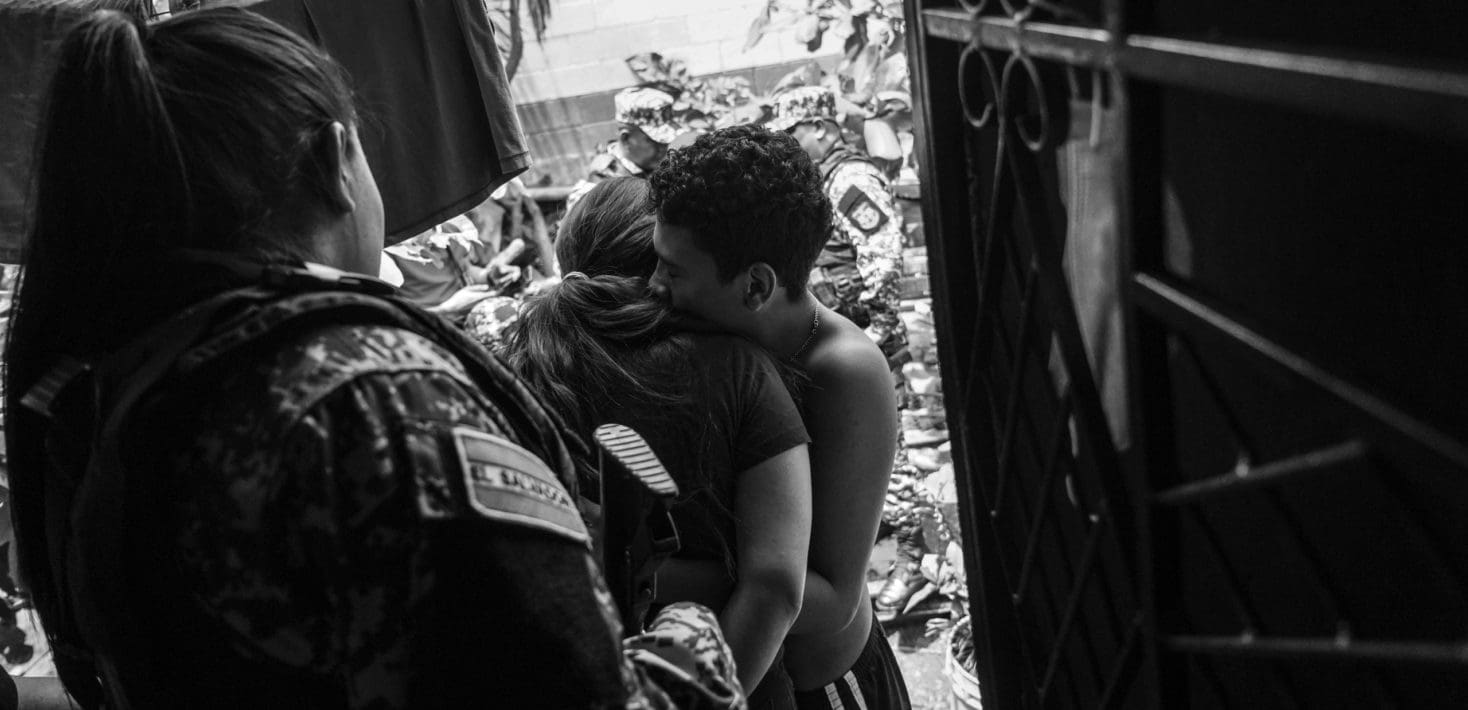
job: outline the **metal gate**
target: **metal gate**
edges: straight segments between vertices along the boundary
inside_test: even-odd
[[[1468,707],[1468,40],[1468,2],[1264,2],[1260,0],[907,0],[907,19],[940,353],[956,463],[984,706],[991,708],[1074,707]]]

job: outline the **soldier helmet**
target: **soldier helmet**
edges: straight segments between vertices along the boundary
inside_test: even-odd
[[[663,144],[669,144],[681,132],[681,128],[673,118],[672,109],[674,98],[668,93],[655,89],[644,87],[633,87],[618,92],[615,96],[615,119],[620,123],[634,126],[640,129],[653,141]]]
[[[773,116],[767,124],[770,129],[780,131],[787,131],[792,127],[802,122],[824,120],[836,121],[836,96],[829,88],[818,86],[806,86],[791,89],[783,92],[774,97],[772,112]]]

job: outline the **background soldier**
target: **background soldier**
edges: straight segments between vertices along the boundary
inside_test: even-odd
[[[682,130],[673,118],[674,97],[663,91],[646,87],[633,87],[619,91],[614,100],[616,121],[620,124],[618,138],[603,145],[590,161],[587,177],[577,182],[567,200],[567,210],[596,184],[608,178],[621,175],[645,177],[665,156],[669,146]]]
[[[837,118],[834,93],[823,87],[799,87],[776,96],[769,128],[789,132],[818,166],[835,213],[834,231],[812,274],[812,288],[825,303],[865,329],[884,351],[894,369],[899,369],[906,356],[905,328],[898,314],[900,306],[897,284],[902,268],[902,218],[882,172],[869,158],[844,140]]]
[[[834,211],[833,232],[811,275],[811,289],[822,302],[862,327],[883,351],[897,378],[901,378],[901,367],[908,359],[906,328],[901,318],[898,284],[902,269],[902,218],[883,172],[869,157],[845,141],[837,115],[835,94],[826,87],[809,86],[791,89],[775,96],[770,129],[789,132],[818,166]],[[897,612],[924,583],[919,567],[925,550],[920,525],[913,513],[914,471],[908,466],[905,447],[899,446],[883,521],[893,529],[898,545],[898,558],[875,602],[880,611]]]

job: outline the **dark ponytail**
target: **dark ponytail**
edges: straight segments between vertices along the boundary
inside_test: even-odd
[[[652,246],[653,217],[647,206],[647,181],[626,176],[604,181],[588,192],[561,221],[555,254],[566,277],[525,304],[519,319],[507,331],[506,356],[584,435],[606,420],[612,407],[662,408],[679,401],[687,390],[686,342],[674,337],[670,309],[650,296],[646,283],[658,261]]]
[[[149,26],[138,15],[102,10],[79,22],[63,41],[38,137],[27,244],[5,357],[6,438],[8,447],[18,561],[44,626],[61,654],[78,643],[79,635],[62,614],[64,589],[52,573],[61,541],[48,536],[47,519],[65,520],[71,501],[51,468],[45,445],[49,424],[19,402],[44,373],[68,355],[86,361],[112,351],[186,303],[180,283],[196,277],[188,271],[170,272],[169,252],[182,247],[241,252],[268,258],[304,257],[310,228],[329,206],[329,176],[320,167],[320,141],[333,121],[353,126],[355,115],[343,70],[318,50],[278,25],[239,7],[190,12]],[[65,668],[59,653],[58,671],[81,704],[94,707],[95,677],[83,677],[90,669]]]
[[[97,12],[81,22],[63,41],[38,145],[31,236],[6,359],[7,431],[18,563],[56,655],[58,674],[80,703],[90,707],[99,701],[95,667],[69,650],[79,646],[80,635],[73,618],[62,613],[64,593],[49,548],[62,542],[48,539],[46,488],[52,488],[52,516],[66,508],[58,498],[59,482],[45,480],[44,423],[17,401],[55,358],[64,342],[54,336],[77,320],[87,321],[87,308],[96,308],[68,295],[69,289],[96,296],[86,285],[107,281],[107,272],[133,250],[151,250],[156,235],[186,232],[188,214],[167,204],[174,200],[187,204],[187,183],[179,149],[144,47],[142,18],[110,10]],[[86,323],[84,332],[95,332],[96,324]],[[41,358],[27,352],[46,352]]]
[[[669,308],[649,296],[645,278],[607,274],[591,276],[575,271],[526,303],[518,320],[509,327],[506,352],[513,366],[584,436],[589,434],[594,427],[607,421],[614,408],[625,407],[650,412],[682,403],[686,389],[687,354],[685,341],[675,337]]]

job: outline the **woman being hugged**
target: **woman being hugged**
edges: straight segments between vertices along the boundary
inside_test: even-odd
[[[342,68],[301,38],[241,8],[187,12],[151,26],[111,11],[89,16],[64,41],[45,119],[28,249],[6,356],[7,436],[19,558],[68,690],[84,708],[356,708],[467,707],[490,698],[514,707],[737,706],[737,683],[712,671],[685,685],[661,663],[654,684],[642,666],[629,663],[578,513],[570,455],[552,418],[509,372],[438,319],[399,299],[375,279],[383,244],[383,205],[357,135],[358,119]],[[679,608],[680,623],[702,625],[704,648],[720,649],[719,631],[693,608]],[[537,480],[538,498],[519,498],[488,470]]]
[[[646,281],[657,265],[645,180],[623,176],[600,183],[577,202],[561,224],[556,249],[564,280],[529,300],[510,333],[505,352],[518,371],[561,412],[575,412],[574,427],[585,435],[607,421],[628,426],[642,434],[682,490],[672,511],[682,548],[658,573],[658,601],[696,600],[717,610],[746,688],[756,688],[779,652],[780,644],[800,610],[810,523],[810,487],[805,428],[778,366],[757,346],[734,336],[679,333],[666,305],[650,297]],[[751,694],[751,707],[790,707],[794,700],[782,666]]]

